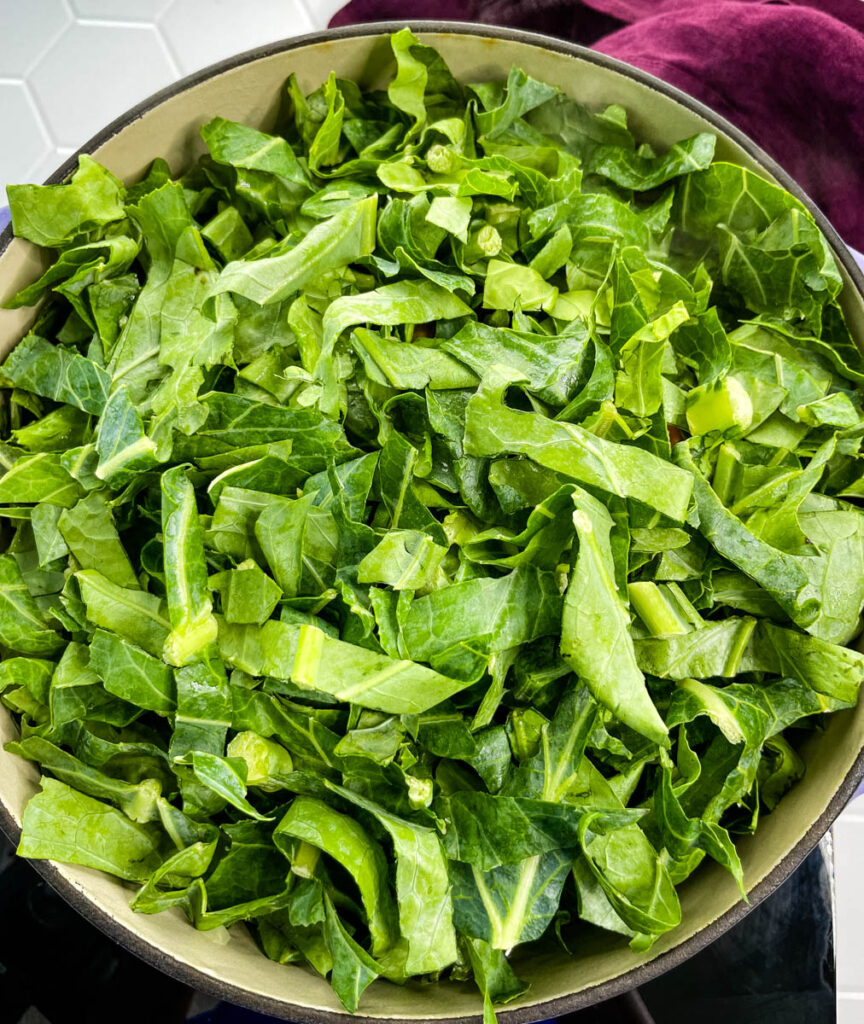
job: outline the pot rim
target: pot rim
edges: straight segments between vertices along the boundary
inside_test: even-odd
[[[117,117],[74,152],[46,179],[45,184],[60,184],[76,169],[79,155],[91,153],[155,107],[190,88],[247,63],[302,47],[339,39],[390,34],[407,26],[416,32],[479,36],[519,42],[574,57],[637,81],[699,115],[719,133],[732,140],[808,209],[859,293],[864,297],[864,274],[828,219],[790,174],[747,135],[698,99],[649,73],[601,52],[538,32],[472,22],[414,19],[403,21],[372,22],[316,31],[252,48],[190,74],[155,93]],[[686,940],[648,962],[614,978],[567,995],[510,1009],[504,1006],[495,1010],[500,1024],[526,1024],[572,1012],[621,995],[682,964],[742,920],[758,904],[773,893],[794,872],[822,838],[864,779],[864,747],[860,749],[854,764],[821,815],[780,862],[748,892],[749,904],[740,899],[734,906]],[[310,1008],[262,995],[203,973],[122,925],[67,879],[54,861],[30,860],[31,867],[75,910],[124,948],[179,981],[221,999],[262,1013],[309,1024],[382,1024],[387,1018]],[[0,799],[0,828],[16,846],[21,832],[9,811]],[[464,1017],[414,1019],[413,1024],[481,1024],[482,1013]],[[0,257],[13,241],[12,222],[0,234]]]

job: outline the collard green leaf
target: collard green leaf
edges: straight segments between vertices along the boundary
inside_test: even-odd
[[[217,162],[240,168],[269,173],[287,181],[303,185],[307,182],[306,175],[287,141],[283,138],[267,135],[248,126],[216,117],[202,127],[201,133],[211,155]]]
[[[651,416],[659,410],[663,400],[663,391],[661,371],[664,347],[669,335],[691,317],[683,302],[678,302],[664,314],[634,332],[621,348],[620,357],[623,364],[616,381],[615,399],[618,406],[631,411],[639,416]]]
[[[102,412],[109,393],[110,377],[103,368],[73,350],[54,345],[35,334],[30,334],[16,347],[3,364],[3,376],[21,388],[97,415]]]
[[[261,305],[280,301],[300,291],[323,274],[336,270],[371,253],[374,246],[374,232],[376,209],[376,196],[370,196],[312,228],[302,240],[282,253],[252,261],[246,260],[232,262],[225,267],[210,290],[211,299],[223,293],[237,294]]]
[[[556,96],[558,91],[555,87],[531,78],[519,69],[513,68],[509,74],[501,104],[478,114],[477,119],[478,128],[484,136],[491,139],[506,133],[513,124],[527,113]]]
[[[84,794],[57,780],[47,778],[42,780],[42,790],[30,800],[25,811],[18,851],[22,856],[38,859],[52,859],[99,869],[126,880],[140,882],[146,881],[161,862],[160,832],[156,826],[137,824],[116,808]]]
[[[677,353],[694,366],[700,384],[709,384],[723,376],[730,369],[732,356],[729,340],[717,313],[716,308],[712,307],[692,320],[679,326],[672,337],[671,341]]]
[[[467,558],[478,563],[516,568],[520,565],[532,565],[551,572],[557,567],[564,551],[572,544],[572,494],[575,488],[570,484],[562,486],[538,503],[529,515],[525,529],[518,533],[505,528],[491,528],[478,533],[462,546]]]
[[[354,452],[339,424],[324,417],[315,410],[274,405],[223,392],[212,392],[202,397],[202,404],[207,412],[207,419],[191,438],[175,442],[174,459],[196,459],[221,455],[237,448],[291,440],[293,445],[294,465],[302,464],[301,459],[316,471],[323,468],[329,456],[340,461]]]
[[[805,627],[813,622],[818,612],[817,599],[808,593],[808,580],[800,560],[756,539],[734,514],[725,507],[698,468],[686,443],[675,447],[675,457],[678,464],[690,470],[693,478],[694,498],[699,517],[699,530],[718,552],[743,570],[765,589],[794,621]]]
[[[579,677],[585,682],[596,699],[605,705],[623,722],[661,746],[668,745],[667,731],[648,694],[643,675],[639,668],[629,631],[629,619],[626,602],[617,589],[610,538],[613,521],[606,509],[588,493],[574,494],[576,509],[572,518],[579,538],[578,556],[569,582],[562,623],[561,651]]]
[[[793,679],[828,697],[854,703],[864,674],[864,658],[858,652],[791,629],[781,627],[767,620],[758,621],[752,618],[728,618],[699,629],[668,636],[637,639],[635,643],[638,663],[653,675],[679,680],[690,678],[733,678],[742,673],[760,672]]]
[[[282,592],[288,597],[295,597],[301,588],[304,566],[303,562],[304,540],[309,513],[313,505],[314,495],[308,494],[296,500],[273,501],[261,513],[255,523],[255,535],[270,568]]]
[[[407,651],[414,659],[442,666],[450,664],[464,648],[484,656],[503,651],[554,633],[559,627],[561,610],[560,593],[554,575],[529,568],[520,568],[505,576],[470,579],[436,591],[413,601],[402,625],[402,637]]]
[[[38,453],[30,456],[25,455],[15,461],[0,478],[0,503],[16,502],[37,503],[41,502],[67,508],[75,504],[82,492],[80,486],[63,465],[62,456],[55,453]]]
[[[587,342],[587,332],[572,326],[564,335],[553,335],[525,333],[472,321],[465,325],[454,337],[443,343],[442,347],[472,368],[479,376],[483,376],[491,365],[499,364],[507,366],[523,375],[531,389],[537,391],[539,397],[557,404],[564,404],[569,398],[574,388],[581,381]]]
[[[79,158],[78,168],[68,185],[10,185],[7,191],[14,232],[18,236],[42,246],[57,248],[123,218],[124,189],[117,179],[88,155],[82,154]]]
[[[7,745],[5,749],[38,763],[58,779],[82,793],[111,803],[120,808],[133,822],[144,823],[158,819],[156,800],[161,795],[159,782],[154,779],[147,779],[134,784],[113,778],[86,764],[42,737],[34,735]]]
[[[587,814],[583,819],[580,831],[580,843],[585,860],[605,893],[613,909],[634,932],[646,935],[657,935],[676,927],[681,919],[681,909],[675,888],[663,861],[637,825],[599,833],[591,827],[598,820]]]
[[[332,959],[332,969],[331,982],[338,997],[349,1012],[356,1012],[361,994],[380,973],[378,965],[350,936],[341,922],[329,897],[324,895],[326,914],[324,929],[324,934]]]
[[[391,46],[397,65],[396,74],[388,86],[388,98],[395,107],[412,117],[414,122],[409,132],[413,134],[425,124],[427,116],[424,99],[428,80],[428,71],[425,63],[412,54],[412,48],[420,49],[420,44],[409,28],[405,28],[391,37]]]
[[[388,341],[365,328],[357,328],[351,335],[351,344],[363,363],[369,377],[379,383],[399,388],[421,389],[427,386],[434,389],[444,389],[470,387],[477,381],[475,375],[469,370],[440,349],[411,344]]]
[[[415,480],[419,455],[418,450],[397,431],[393,431],[382,446],[376,469],[377,482],[381,497],[381,505],[387,516],[385,523],[392,530],[421,530],[429,534],[432,540],[440,546],[447,546],[446,535],[441,525],[418,495]]]
[[[293,769],[293,761],[288,751],[278,743],[250,731],[237,733],[228,745],[227,752],[228,759],[242,759],[246,766],[246,785],[260,788],[266,791],[275,791],[282,787],[280,777],[289,774]]]
[[[469,939],[465,944],[476,982],[483,995],[484,1007],[483,1024],[493,1024],[496,1020],[493,1004],[511,1001],[526,992],[527,985],[517,977],[510,966],[506,957],[500,950],[493,949],[489,944],[481,939]]]
[[[0,556],[0,639],[5,647],[18,653],[30,655],[51,655],[61,650],[64,644],[60,635],[47,624],[35,600],[30,594],[14,556],[5,554]]]
[[[126,726],[140,715],[141,711],[134,705],[111,695],[101,684],[89,661],[87,648],[82,643],[72,642],[65,648],[52,677],[49,698],[51,727],[59,730],[62,726],[87,720],[121,726]]]
[[[810,543],[820,550],[820,558],[801,560],[810,582],[810,592],[818,594],[818,612],[814,621],[805,628],[814,635],[834,643],[849,643],[858,632],[864,599],[859,570],[864,554],[862,543],[862,521],[860,512],[840,509],[806,514],[802,508],[798,516],[799,525]]]
[[[123,587],[137,588],[138,581],[118,534],[110,508],[100,494],[92,493],[77,503],[73,508],[63,510],[57,522],[57,528],[82,569],[96,569],[113,582]]]
[[[216,839],[207,842],[198,841],[175,852],[161,864],[137,893],[131,904],[135,911],[147,914],[156,913],[174,906],[182,907],[192,916],[191,906],[194,892],[197,897],[201,888],[196,888],[194,881],[206,872],[212,862],[216,847]],[[175,887],[167,890],[165,883],[169,877]]]
[[[784,190],[742,167],[720,162],[683,179],[676,203],[676,214],[685,230],[701,238],[715,236],[724,282],[740,291],[750,308],[757,312],[778,311],[786,318],[818,323],[823,305],[838,294],[841,284],[836,264],[824,238],[800,202]]]
[[[30,452],[64,452],[69,447],[84,441],[89,435],[89,416],[71,405],[64,405],[54,409],[41,418],[15,430],[13,434],[16,443]]]
[[[163,714],[170,714],[176,707],[174,678],[170,668],[144,650],[113,633],[98,628],[93,635],[90,648],[90,665],[102,680],[106,690],[110,693],[140,707]]]
[[[323,321],[325,347],[348,327],[357,324],[369,322],[386,326],[424,323],[436,319],[453,319],[470,314],[471,310],[462,300],[430,281],[408,281],[391,285],[385,285],[375,291],[356,296],[349,296],[336,300],[329,306]]]
[[[467,407],[465,446],[467,452],[474,455],[521,454],[546,467],[585,484],[624,497],[635,498],[678,521],[683,521],[692,489],[692,483],[673,467],[644,450],[626,445],[612,444],[571,423],[550,421],[538,414],[512,410],[503,403],[505,389],[515,379],[510,373],[497,369],[486,377]]]
[[[398,714],[418,713],[436,705],[464,688],[465,683],[447,677],[412,660],[398,660],[329,637],[315,626],[301,626],[296,638],[296,651],[289,675],[298,685],[327,693],[360,706]]]
[[[572,864],[572,852],[555,850],[544,854],[537,854],[516,865],[505,865],[483,872],[474,867],[456,862],[450,866],[454,880],[454,913],[457,926],[463,933],[490,943],[493,949],[509,952],[516,945],[540,938],[548,928],[558,910],[562,891]]]
[[[278,495],[289,494],[301,484],[306,476],[304,471],[293,466],[284,458],[276,454],[266,454],[246,462],[240,462],[226,468],[213,479],[208,488],[208,495],[213,503],[217,503],[224,487],[229,486]],[[290,453],[292,441],[281,442],[286,455]]]
[[[447,549],[435,543],[429,535],[419,531],[403,530],[393,530],[386,534],[371,552],[364,557],[358,566],[358,580],[362,583],[384,583],[396,590],[416,590],[433,584],[438,574],[441,562],[447,553]]]
[[[445,848],[451,859],[468,863],[482,871],[487,871],[504,864],[517,863],[535,855],[555,850],[573,848],[578,845],[581,820],[596,813],[585,808],[525,797],[494,795],[480,792],[464,791],[451,795],[443,809],[449,825],[444,837]],[[635,821],[643,812],[609,808],[595,822],[615,829]]]
[[[352,818],[311,797],[301,796],[296,798],[275,830],[274,837],[277,846],[285,852],[289,838],[300,839],[317,847],[335,859],[354,877],[361,895],[372,940],[373,955],[380,957],[396,940],[394,925],[396,916],[389,893],[385,857],[380,845]]]
[[[784,795],[803,777],[805,770],[804,761],[785,738],[778,735],[767,740],[757,774],[757,780],[761,802],[768,811],[773,811]]]
[[[494,259],[489,261],[483,295],[483,306],[489,309],[502,310],[514,310],[518,307],[523,309],[553,311],[558,294],[557,288],[545,281],[538,271],[529,266]]]
[[[232,695],[223,665],[213,652],[209,651],[194,661],[175,670],[177,704],[169,750],[173,759],[181,759],[190,752],[201,752],[222,756],[228,728],[232,723],[233,713]]]
[[[396,889],[400,934],[409,947],[400,968],[410,975],[437,972],[451,965],[457,959],[456,936],[453,926],[449,879],[446,861],[439,837],[433,829],[417,825],[391,814],[369,800],[340,789],[341,794],[374,816],[390,837],[396,859]]]
[[[163,645],[170,629],[163,602],[155,595],[136,589],[123,588],[112,582],[96,570],[81,570],[75,574],[88,619],[96,626],[108,631],[114,632],[154,655],[161,657]]]
[[[45,659],[29,657],[10,657],[0,662],[0,693],[12,686],[23,686],[28,690],[43,704],[47,704],[51,678],[54,670],[54,663]]]
[[[235,206],[226,206],[205,224],[201,231],[202,237],[207,240],[217,253],[226,263],[242,256],[252,248],[253,240],[245,221]]]
[[[75,246],[64,251],[39,279],[17,293],[7,305],[12,308],[35,305],[47,290],[51,288],[68,300],[83,323],[91,327],[96,326],[89,299],[90,288],[108,281],[116,275],[123,276],[138,253],[141,245],[128,235],[115,235],[100,241]]]
[[[207,579],[202,530],[198,515],[194,490],[183,467],[174,467],[161,476],[164,565],[168,611],[172,629],[165,642],[164,657],[171,664],[182,666],[194,660],[215,643],[217,631]]]
[[[208,840],[211,830],[198,828],[196,834],[202,838],[186,848],[189,852],[188,859],[178,855],[169,859],[175,867],[163,865],[152,880],[192,880],[180,902],[197,929],[206,930],[228,926],[243,918],[253,920],[269,914],[275,915],[292,903],[291,880],[287,877],[284,857],[272,844],[272,826],[264,822],[246,820],[226,825],[223,830],[227,845],[215,852],[215,840]],[[206,882],[197,881],[207,871]]]
[[[260,624],[269,618],[283,593],[282,589],[252,560],[248,560],[235,568],[212,576],[208,582],[210,587],[220,592],[223,612],[228,622]]]
[[[192,216],[179,183],[167,181],[140,197],[137,203],[126,208],[127,213],[137,226],[142,236],[147,258],[147,273],[146,280],[119,334],[107,365],[114,387],[128,390],[136,401],[143,400],[153,382],[164,375],[158,361],[161,337],[161,312],[168,282],[173,269],[175,252],[185,234],[193,228]]]
[[[593,151],[587,166],[590,172],[608,178],[620,186],[640,190],[648,190],[656,188],[673,178],[696,171],[705,170],[711,163],[714,153],[715,137],[708,133],[701,133],[674,144],[662,157],[643,156],[619,146],[599,145]]]
[[[682,808],[672,783],[672,766],[668,763],[663,765],[654,798],[653,809],[664,845],[675,858],[685,859],[695,850],[702,850],[731,872],[742,893],[746,897],[740,860],[728,833],[721,825],[696,818],[689,818]]]
[[[181,763],[190,762],[196,779],[223,800],[243,813],[257,820],[269,820],[255,809],[246,798],[246,762],[243,758],[226,757],[200,750],[194,750],[184,758],[174,758]]]
[[[98,454],[98,463],[95,469],[95,477],[115,488],[131,482],[137,473],[155,468],[160,460],[156,443],[146,433],[139,413],[136,409],[126,388],[122,387],[114,391],[106,405],[99,420],[96,437],[96,450]]]
[[[308,761],[313,762],[317,771],[325,771],[333,767],[339,759],[335,752],[338,736],[322,722],[309,714],[308,708],[297,705],[291,706],[273,695],[232,686],[229,692],[232,728],[239,731],[248,730],[265,737],[276,737],[290,752],[300,754]]]
[[[694,679],[682,680],[676,690],[668,717],[671,725],[686,723],[700,716],[707,716],[730,744],[745,744],[751,748],[757,748],[769,726],[769,716],[756,688],[742,686],[732,689],[713,686]]]
[[[523,795],[545,800],[578,804],[591,801],[592,797],[585,791],[586,773],[591,784],[590,774],[585,771],[588,766],[583,759],[584,752],[597,718],[598,707],[585,684],[569,689],[559,702],[552,721],[542,725],[539,748],[535,754],[511,773],[506,784],[506,791],[512,795]]]

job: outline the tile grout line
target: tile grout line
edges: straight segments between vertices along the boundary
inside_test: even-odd
[[[325,26],[318,26],[316,18],[315,18],[307,0],[295,0],[296,4],[305,15],[309,24],[309,27],[313,30],[317,30],[321,27],[327,27]]]
[[[179,52],[175,48],[169,36],[164,30],[160,23],[154,23],[153,27],[162,43],[173,67],[176,71],[178,77],[182,77],[191,73],[195,68],[190,69],[185,67],[181,61]]]
[[[154,20],[152,27],[167,59],[175,81],[179,80],[187,73],[182,70],[179,60],[173,49],[169,44],[169,39],[159,23]]]
[[[125,28],[154,29],[156,28],[154,21],[142,21],[137,19],[101,18],[94,18],[76,17],[75,21],[77,25],[84,27],[111,28]]]
[[[37,169],[50,155],[52,151],[56,154],[56,150],[50,150],[32,163],[25,173],[21,175],[22,182],[42,185],[42,181],[34,181],[33,179],[37,177],[36,172]],[[0,192],[0,200],[2,200],[2,192]],[[57,162],[62,164],[62,158]]]
[[[35,92],[29,82],[25,80],[21,83],[23,91],[31,106],[38,127],[42,135],[43,139],[48,147],[56,147],[56,142],[50,129],[49,123],[44,111],[41,107]]]
[[[53,130],[51,130],[47,112],[38,93],[31,86],[29,82],[25,82],[25,87],[32,102],[41,125],[44,126],[45,133],[49,143],[53,148],[57,149],[61,144],[60,140],[55,136]],[[72,152],[76,148],[73,145]]]
[[[60,28],[51,34],[44,41],[44,45],[32,59],[25,69],[23,77],[27,81],[45,57],[66,33],[73,28],[76,22],[76,16],[66,0],[60,0],[68,19]]]

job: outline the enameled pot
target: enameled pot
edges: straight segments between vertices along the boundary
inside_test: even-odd
[[[531,986],[522,998],[499,1011],[501,1024],[516,1024],[556,1016],[619,994],[681,963],[732,926],[792,873],[829,827],[864,775],[864,702],[856,709],[833,714],[824,732],[813,732],[801,751],[807,766],[805,777],[739,847],[750,904],[741,901],[732,877],[716,864],[706,862],[681,889],[683,923],[644,954],[632,953],[623,941],[597,932],[570,958],[552,942],[514,953],[514,967]],[[482,1007],[473,985],[448,982],[399,986],[377,980],[363,996],[360,1016],[346,1015],[327,982],[306,968],[276,965],[261,954],[243,926],[197,933],[178,910],[151,916],[132,914],[129,888],[117,880],[89,869],[36,860],[34,866],[54,888],[94,924],[139,956],[192,986],[277,1017],[326,1024],[354,1021],[479,1021]],[[636,135],[662,147],[701,130],[718,134],[717,158],[735,161],[782,185],[806,203],[835,252],[845,284],[841,302],[854,337],[864,345],[864,278],[834,230],[785,172],[743,134],[697,101],[641,71],[593,51],[537,34],[478,25],[424,22],[410,25],[424,42],[436,46],[461,80],[503,79],[514,64],[588,105],[620,104],[627,108]],[[155,156],[165,156],[176,173],[190,164],[203,149],[198,128],[216,114],[267,129],[275,119],[280,86],[292,71],[306,91],[319,85],[331,70],[365,84],[380,84],[390,67],[387,35],[402,25],[374,24],[302,36],[244,53],[186,78],[133,109],[97,134],[83,149],[128,182],[138,179]],[[19,834],[24,806],[39,785],[36,766],[0,750],[0,825],[14,842]],[[13,238],[8,227],[0,236],[0,304],[37,276],[44,258],[33,245]],[[5,355],[28,328],[33,310],[0,311],[0,355]],[[0,706],[0,746],[17,734],[11,715]],[[48,180],[59,183],[75,169],[77,153]]]

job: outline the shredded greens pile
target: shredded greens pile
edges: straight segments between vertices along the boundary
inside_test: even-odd
[[[320,971],[351,1012],[373,978],[474,977],[487,1011],[525,991],[507,955],[542,936],[567,943],[590,925],[622,934],[640,951],[681,921],[676,887],[709,856],[745,886],[732,835],[752,832],[805,770],[795,738],[857,699],[864,657],[845,646],[858,634],[864,593],[863,363],[836,304],[842,281],[823,236],[797,199],[742,167],[713,161],[714,136],[700,133],[661,153],[634,140],[621,107],[594,112],[515,68],[505,82],[457,83],[440,56],[404,30],[391,37],[397,72],[383,92],[333,77],[307,97],[290,78],[275,135],[216,117],[201,129],[208,154],[178,180],[159,159],[142,182],[126,187],[86,155],[68,185],[9,188],[15,234],[56,252],[42,277],[15,296],[13,306],[41,304],[35,325],[0,368],[7,389],[0,495],[8,545],[0,558],[0,693],[20,720],[21,738],[6,747],[43,768],[42,790],[27,805],[19,853],[100,868],[139,886],[132,905],[143,914],[180,906],[200,930],[246,921],[267,957]]]

